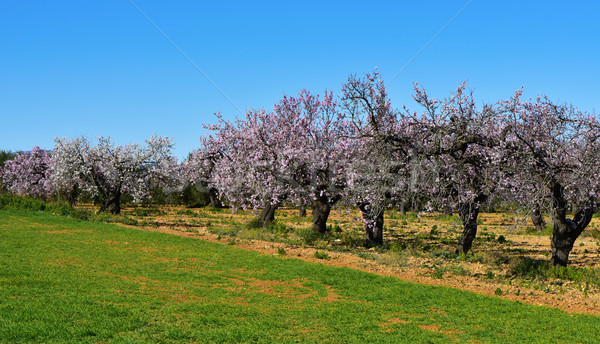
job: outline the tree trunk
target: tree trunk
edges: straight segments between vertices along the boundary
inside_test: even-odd
[[[596,210],[595,206],[591,206],[580,210],[575,216],[573,220],[567,219],[562,220],[558,217],[553,216],[553,234],[551,243],[552,259],[552,264],[556,266],[567,266],[569,255],[573,247],[576,240],[590,222]]]
[[[546,224],[541,212],[540,206],[539,204],[535,204],[533,209],[531,212],[530,216],[533,223],[537,231],[542,231],[546,228]]]
[[[597,210],[595,202],[591,202],[578,211],[572,220],[566,217],[567,209],[567,201],[564,195],[564,189],[561,184],[553,180],[549,185],[552,191],[553,199],[552,219],[553,229],[553,234],[551,243],[552,259],[553,266],[567,266],[569,255],[573,247],[576,240],[590,222],[593,215]]]
[[[398,206],[398,209],[404,217],[406,215],[410,208],[410,201],[406,200],[403,201],[402,200]],[[359,207],[360,209],[360,206]]]
[[[331,206],[328,201],[326,197],[320,197],[313,203],[313,225],[312,227],[313,231],[320,233],[324,233],[328,230],[326,226],[328,217],[331,210]]]
[[[67,200],[69,204],[69,205],[73,207],[76,203],[78,198],[79,198],[80,190],[78,186],[79,185],[74,185],[67,194]]]
[[[113,214],[120,214],[121,208],[121,191],[115,191],[114,193],[110,193],[105,197],[101,201],[99,212],[107,212]]]
[[[306,208],[304,204],[300,206],[299,205],[298,212],[298,216],[301,217],[306,217],[307,215]]]
[[[260,219],[263,228],[269,227],[270,224],[274,221],[275,217],[275,212],[279,205],[280,204],[276,204],[274,205],[269,201],[267,201],[261,212]]]
[[[362,213],[364,223],[365,231],[365,246],[369,247],[381,245],[383,244],[383,236],[384,214],[383,210],[374,209],[368,204],[360,204],[359,208]]]
[[[217,189],[209,187],[208,189],[209,203],[211,207],[217,208],[221,208],[223,207],[222,203],[219,198]]]
[[[471,250],[473,241],[476,236],[478,227],[477,223],[477,219],[480,209],[480,205],[487,200],[487,196],[479,194],[473,202],[461,203],[457,209],[463,225],[463,232],[458,242],[456,252],[458,254],[464,253],[465,254]]]
[[[574,245],[574,243],[578,235],[574,233],[572,224],[567,221],[553,221],[553,234],[551,242],[552,261],[552,265],[557,266],[567,266],[570,253]]]

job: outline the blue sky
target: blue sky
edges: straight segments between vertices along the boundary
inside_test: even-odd
[[[28,150],[35,145],[51,150],[54,137],[109,136],[119,144],[140,142],[154,134],[173,137],[176,143],[175,153],[180,159],[199,146],[199,137],[205,134],[201,124],[215,122],[214,112],[222,112],[225,118],[234,119],[248,108],[270,108],[285,94],[295,94],[303,87],[319,94],[326,89],[336,92],[351,73],[362,74],[377,67],[386,81],[391,80],[388,89],[394,107],[405,105],[418,110],[411,99],[412,82],[420,82],[434,97],[443,98],[465,79],[482,102],[491,102],[512,96],[514,90],[523,86],[527,96],[547,95],[553,100],[572,103],[581,109],[596,113],[600,110],[600,31],[598,24],[600,4],[594,1],[379,1],[301,2],[131,1],[200,69],[201,73],[165,39],[128,0],[84,1],[53,1],[3,0],[0,4],[0,150]],[[403,68],[434,37],[433,41],[407,66]],[[227,97],[223,96],[204,76],[208,77]]]

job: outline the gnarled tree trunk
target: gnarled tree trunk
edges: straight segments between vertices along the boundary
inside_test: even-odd
[[[273,204],[269,201],[267,201],[264,206],[261,212],[260,218],[261,224],[262,222],[262,227],[266,228],[267,227],[274,221],[275,217],[275,212],[279,205],[280,204]]]
[[[473,202],[468,202],[459,204],[458,211],[463,227],[463,232],[458,242],[456,252],[457,254],[466,253],[471,250],[473,241],[476,236],[478,227],[477,223],[477,219],[480,209],[481,204],[487,200],[487,196],[480,194],[475,199]]]
[[[368,204],[362,203],[364,204],[359,204],[359,208],[362,214],[364,223],[365,231],[365,246],[369,247],[381,245],[383,244],[383,236],[384,214],[383,210],[375,209]]]
[[[325,233],[327,230],[326,223],[327,225],[327,220],[331,210],[331,206],[328,201],[327,197],[319,197],[313,204],[313,213],[312,211],[313,219],[313,225],[312,227],[313,231],[320,233]]]
[[[121,208],[121,191],[115,191],[108,194],[102,198],[99,211],[102,212],[107,212],[113,214],[120,214]]]
[[[298,207],[298,216],[301,217],[306,217],[307,215],[306,208],[307,207],[303,204]]]
[[[530,215],[532,222],[534,226],[537,231],[542,231],[546,228],[546,224],[542,214],[540,205],[536,203],[533,208]]]
[[[590,222],[593,215],[597,210],[595,202],[591,202],[578,211],[572,220],[566,217],[567,209],[567,202],[564,193],[564,187],[556,181],[552,181],[550,185],[553,196],[553,205],[552,214],[553,234],[551,243],[552,259],[553,266],[567,266],[569,255],[573,247],[576,240]]]

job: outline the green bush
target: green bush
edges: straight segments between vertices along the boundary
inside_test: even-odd
[[[2,194],[0,197],[0,209],[5,210],[12,210],[35,211],[45,211],[47,206],[46,202],[36,199],[27,197],[23,197],[15,196],[8,194]]]
[[[325,252],[316,251],[314,254],[314,255],[317,259],[328,260],[330,259],[329,255]]]
[[[138,222],[134,219],[121,215],[117,215],[105,213],[101,213],[95,214],[91,212],[74,208],[67,203],[63,201],[49,203],[33,198],[16,196],[8,194],[0,194],[0,210],[7,210],[34,211],[43,211],[62,216],[66,216],[77,219],[84,220],[90,220],[99,222],[116,223],[121,223],[131,225],[137,225]]]
[[[345,232],[341,234],[340,239],[342,244],[351,248],[353,248],[361,246],[364,244],[364,240],[363,236],[356,232],[352,231],[348,232]]]
[[[470,271],[460,266],[456,265],[452,265],[447,269],[454,275],[464,276],[468,276],[472,273]]]
[[[178,202],[183,203],[186,207],[191,208],[197,208],[207,206],[210,202],[210,197],[209,192],[205,185],[201,183],[191,183],[184,187]]]
[[[440,249],[436,249],[431,251],[431,255],[437,258],[441,258],[445,260],[453,260],[457,259],[458,255],[453,251],[449,251],[445,249],[441,248]]]
[[[177,211],[178,216],[179,215],[183,215],[195,217],[200,217],[200,215],[194,211],[190,209],[184,209],[186,210],[181,210]]]
[[[361,251],[355,254],[360,258],[368,260],[376,260],[378,259],[378,255],[370,252],[363,252]]]
[[[303,228],[295,229],[295,233],[302,239],[305,244],[310,245],[314,244],[317,240],[324,238],[324,234],[319,233],[313,230],[312,227],[307,227]]]
[[[571,266],[563,267],[557,266],[553,266],[548,269],[547,274],[548,278],[554,278],[579,282],[589,283],[597,285],[600,285],[600,275],[598,270],[587,267],[583,268],[575,268]]]
[[[432,272],[432,277],[438,279],[443,279],[443,276],[447,269],[439,267],[435,267],[435,269],[433,273]]]
[[[341,227],[338,224],[332,225],[331,224],[327,226],[327,232],[333,233],[333,232],[337,233],[341,233],[342,231]]]
[[[267,227],[263,227],[263,223],[259,217],[255,217],[248,222],[245,226],[246,229],[251,229],[262,230],[266,232],[283,234],[291,231],[291,229],[284,224],[276,220],[271,222]]]
[[[283,234],[288,233],[292,231],[292,229],[284,224],[276,220],[269,224],[269,225],[266,229],[268,232],[275,233]]]
[[[4,165],[6,161],[11,160],[15,157],[17,153],[12,152],[4,150],[0,150],[0,167],[1,169]]]
[[[403,242],[399,241],[393,241],[389,246],[389,251],[392,252],[399,252],[403,251],[407,248],[407,244]]]
[[[250,229],[258,229],[262,228],[262,222],[260,218],[258,217],[256,217],[252,219],[245,225],[245,228]]]

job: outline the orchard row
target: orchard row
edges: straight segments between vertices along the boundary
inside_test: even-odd
[[[477,218],[482,207],[498,200],[519,206],[529,212],[537,225],[543,226],[542,212],[549,212],[552,225],[552,263],[565,266],[575,241],[589,223],[598,206],[597,201],[600,190],[600,126],[596,118],[569,105],[555,103],[544,97],[524,100],[520,89],[509,99],[479,106],[463,83],[447,98],[439,100],[429,96],[424,88],[415,85],[413,98],[419,106],[419,111],[392,107],[383,82],[375,71],[362,77],[352,76],[343,85],[339,95],[326,92],[322,97],[303,90],[295,97],[284,96],[271,110],[249,110],[243,118],[229,122],[217,114],[218,123],[204,126],[211,133],[201,139],[201,147],[180,165],[172,154],[173,142],[168,138],[154,136],[141,145],[117,146],[108,139],[100,137],[95,147],[85,138],[67,139],[58,137],[51,152],[35,148],[6,162],[1,174],[5,186],[10,192],[44,198],[58,194],[74,203],[82,195],[95,196],[99,201],[101,210],[118,213],[123,195],[130,195],[136,201],[147,199],[155,187],[181,191],[188,184],[204,185],[215,195],[235,207],[262,209],[261,219],[266,227],[274,218],[275,210],[284,202],[302,208],[312,207],[313,231],[324,232],[330,211],[335,204],[359,208],[363,215],[367,245],[383,244],[383,213],[387,207],[415,208],[459,213],[464,230],[457,244],[457,252],[469,252],[477,232]]]

